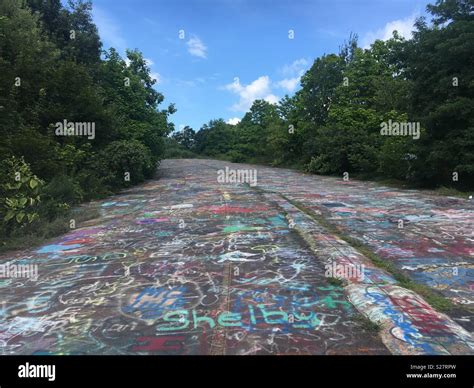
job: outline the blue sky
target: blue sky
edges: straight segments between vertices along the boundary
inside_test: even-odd
[[[286,94],[292,95],[299,86],[299,78],[318,56],[339,51],[339,47],[349,36],[351,32],[357,33],[361,47],[367,46],[377,38],[388,38],[394,28],[408,38],[415,18],[425,14],[426,4],[435,1],[416,0],[191,0],[93,0],[93,16],[105,48],[114,47],[122,54],[126,48],[138,48],[148,60],[154,76],[158,81],[155,88],[166,96],[163,107],[174,101],[178,110],[171,118],[177,129],[187,124],[196,130],[211,119],[221,118],[232,123],[243,117],[253,100],[261,98],[274,103]]]

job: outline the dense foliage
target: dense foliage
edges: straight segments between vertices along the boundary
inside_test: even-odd
[[[285,96],[276,106],[261,100],[255,102],[238,125],[230,125],[221,120],[213,120],[195,133],[188,128],[174,138],[187,148],[201,154],[237,162],[242,161],[304,167],[311,172],[321,174],[341,174],[345,172],[369,178],[397,179],[423,186],[449,186],[461,189],[472,189],[474,185],[474,27],[473,4],[471,0],[438,0],[436,4],[428,6],[428,11],[434,16],[430,25],[422,17],[415,23],[413,39],[405,40],[395,33],[389,41],[376,40],[367,50],[357,46],[357,37],[352,35],[337,54],[330,54],[317,58],[301,80],[301,88],[293,97]],[[419,125],[419,135],[381,135],[383,122]]]
[[[310,69],[302,76],[300,89],[292,96],[286,96],[276,105],[257,99],[238,125],[229,125],[222,119],[212,120],[197,131],[187,127],[169,137],[173,129],[168,117],[175,112],[174,104],[159,110],[165,97],[155,89],[148,65],[141,52],[129,49],[123,59],[114,48],[103,51],[97,28],[92,21],[90,1],[74,0],[64,7],[59,0],[1,0],[0,5],[0,236],[24,235],[41,229],[40,225],[55,222],[69,212],[72,204],[100,197],[150,178],[162,157],[192,157],[196,154],[235,161],[300,167],[317,174],[349,174],[371,178],[395,179],[426,186],[446,186],[471,190],[474,186],[474,21],[472,0],[439,0],[427,8],[433,17],[429,24],[423,17],[416,21],[413,39],[405,40],[396,33],[387,41],[375,41],[368,49],[358,47],[357,36],[351,36],[338,53],[328,54],[316,59]],[[381,133],[386,123],[416,127],[420,133],[407,135]]]
[[[1,0],[0,5],[0,221],[0,235],[9,234],[19,229],[36,229],[35,223],[54,218],[68,209],[72,203],[99,197],[151,177],[164,152],[164,139],[173,129],[167,117],[175,111],[173,104],[163,111],[157,108],[164,98],[154,87],[155,82],[150,75],[150,70],[140,51],[127,51],[125,60],[113,49],[103,52],[99,35],[91,16],[91,3],[87,1],[71,1],[66,8],[59,0]],[[93,130],[87,136],[79,134],[64,136],[58,131],[57,123],[88,123]]]

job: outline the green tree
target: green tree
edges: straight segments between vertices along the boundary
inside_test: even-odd
[[[407,56],[406,73],[413,85],[410,102],[410,114],[426,128],[426,132],[419,142],[417,163],[415,176],[417,180],[432,185],[438,184],[453,185],[452,175],[454,171],[459,174],[459,185],[466,188],[474,186],[474,67],[474,18],[472,1],[439,1],[427,8],[433,15],[434,26],[429,26],[422,18],[416,23],[417,29],[412,40],[407,43]]]
[[[195,144],[195,136],[196,134],[194,130],[190,127],[189,126],[185,126],[182,130],[173,134],[172,137],[175,140],[181,145],[185,147],[186,149],[191,150],[194,148]]]

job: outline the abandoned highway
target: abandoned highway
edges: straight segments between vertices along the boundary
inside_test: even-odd
[[[41,246],[0,255],[0,266],[28,265],[37,267],[37,278],[0,277],[0,354],[214,354],[218,355],[279,354],[474,354],[474,339],[472,335],[474,292],[474,202],[467,199],[441,196],[414,190],[395,189],[368,182],[302,174],[291,170],[198,159],[163,160],[156,179],[124,191],[118,195],[85,205],[86,209],[99,210],[100,216]],[[251,171],[249,182],[240,182],[231,172]]]

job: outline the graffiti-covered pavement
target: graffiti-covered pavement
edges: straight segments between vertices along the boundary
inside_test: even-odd
[[[42,246],[0,256],[1,266],[37,265],[38,278],[0,277],[0,354],[212,354],[217,355],[294,354],[474,354],[474,341],[471,333],[473,294],[473,204],[469,201],[383,187],[370,183],[306,175],[288,170],[228,163],[211,160],[165,160],[158,171],[159,178],[123,192],[119,195],[85,206],[100,209],[101,216]],[[403,287],[386,271],[376,266],[358,250],[329,231],[319,219],[320,216],[337,227],[339,231],[366,244],[381,258],[391,262],[414,280],[449,298],[462,313],[446,315],[435,310],[419,295]],[[256,185],[218,181],[225,166],[235,170],[257,169]],[[337,280],[328,276],[328,269],[363,268],[362,272]]]

